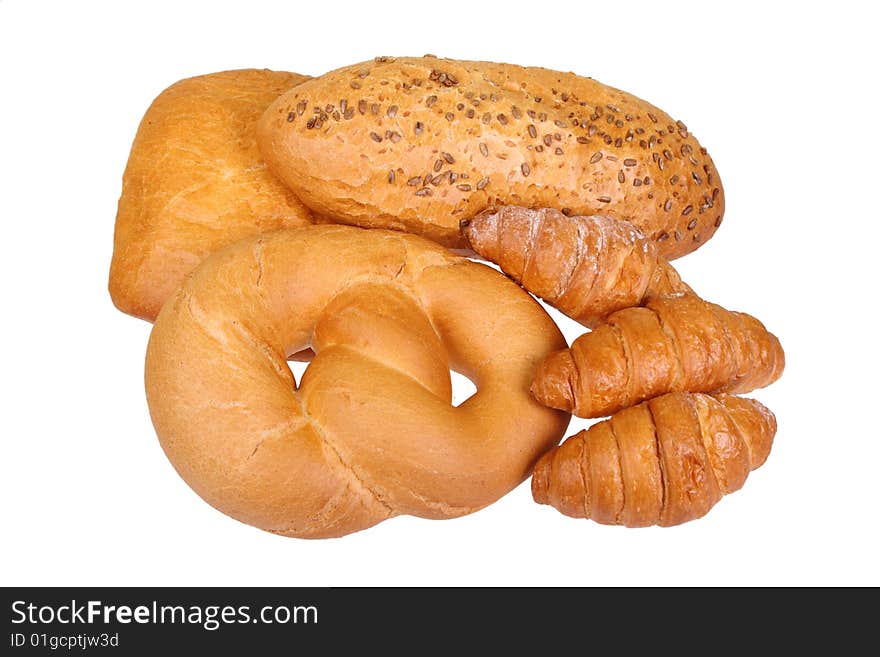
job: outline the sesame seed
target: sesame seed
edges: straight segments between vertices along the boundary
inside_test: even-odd
[[[617,178],[619,183],[621,183],[621,184],[625,182],[625,175],[623,171],[624,170],[619,170]]]
[[[686,206],[682,212],[682,216],[686,216],[690,214],[693,210],[693,206],[689,204],[689,205]]]
[[[479,148],[479,149],[481,153],[484,157],[488,157],[489,153],[488,146],[484,143],[480,143]]]
[[[393,118],[395,118],[397,114],[398,110],[398,106],[396,105],[392,105],[388,107],[387,113],[388,117]]]
[[[672,153],[668,149],[664,149],[663,152],[664,157],[671,161],[672,159]]]
[[[454,157],[450,154],[442,151],[441,156],[448,164],[453,164],[455,161]]]
[[[448,171],[449,183],[450,185],[454,183],[458,178],[458,174],[454,172],[450,171],[449,173]]]
[[[689,230],[693,230],[696,226],[698,222],[697,223],[697,219],[692,219],[687,225],[687,229]]]
[[[468,192],[471,191],[471,185],[467,184],[459,184],[458,186],[457,184],[457,189]]]
[[[436,172],[437,172],[441,170],[443,166],[443,160],[441,159],[437,159],[434,164],[432,169]]]
[[[506,116],[502,113],[501,113],[497,115],[497,119],[502,125],[506,125],[508,124],[508,120]]]
[[[594,164],[598,162],[602,159],[603,155],[602,152],[595,152],[591,158],[590,159],[590,164]]]
[[[579,136],[578,138],[577,136],[577,142],[581,144],[585,144],[589,143],[589,139],[587,137],[583,136]]]
[[[437,101],[438,100],[436,95],[430,95],[426,100],[426,107],[431,108]]]
[[[515,105],[511,107],[511,114],[516,121],[522,117],[522,111]]]
[[[446,174],[441,174],[437,176],[436,176],[431,180],[431,184],[435,186],[437,186],[446,178]]]
[[[658,123],[658,120],[656,116],[654,116],[651,112],[647,112],[647,115],[652,122],[654,123]]]
[[[490,181],[489,177],[484,177],[478,182],[476,186],[477,190],[481,190],[485,188],[489,183]]]
[[[389,138],[392,142],[393,143],[398,143],[402,137],[402,135],[396,131],[392,131],[390,134]]]
[[[642,180],[639,178],[635,178],[633,181],[633,185],[634,187],[638,187],[642,185]]]
[[[623,164],[628,167],[636,166],[638,161],[632,158],[625,158]]]
[[[353,108],[349,108],[344,112],[343,116],[346,120],[350,120],[354,117],[355,113],[355,109]]]
[[[296,115],[294,111],[289,111],[287,117],[287,122],[293,122],[295,119]]]
[[[537,137],[537,132],[535,127],[532,123],[528,126],[528,130],[530,137],[535,138]]]
[[[470,108],[466,113],[467,118],[472,119],[474,118],[475,114],[475,113],[474,109]]]
[[[407,185],[410,186],[417,186],[421,184],[422,180],[421,176],[417,176],[411,178],[407,180]]]
[[[674,174],[676,175],[671,176],[669,180],[670,185],[674,185],[678,182],[679,178],[678,174]]]
[[[370,134],[370,138],[374,141],[378,143],[382,142],[382,137],[378,134],[375,132],[371,132]]]
[[[672,200],[668,199],[665,203],[663,207],[664,211],[668,211],[672,208],[673,204]]]
[[[543,140],[544,144],[548,147],[552,145],[552,139],[551,135],[547,134],[548,135],[544,135]]]
[[[716,227],[720,226],[720,225],[722,222],[722,218],[723,217],[719,216],[715,219],[714,226]]]
[[[453,113],[451,112],[447,112],[445,115],[445,119],[450,122],[452,122],[454,119],[455,118]]]
[[[530,173],[530,168],[528,164],[524,162],[521,166],[521,169],[523,176],[528,177]]]
[[[646,185],[650,185],[652,181],[650,177],[651,176],[645,176],[643,182]]]
[[[688,144],[683,144],[680,149],[681,154],[686,157],[692,154],[693,150],[691,146]]]
[[[353,79],[350,83],[351,88],[356,90],[361,88],[361,84],[358,82],[354,80]]]
[[[414,128],[414,132],[416,136],[422,134],[424,126],[422,122],[417,121]]]
[[[482,122],[485,124],[489,124],[491,120],[491,113],[487,112],[483,114],[482,118]]]
[[[596,199],[600,202],[605,203],[610,203],[612,199],[608,196],[601,196]]]
[[[554,152],[557,155],[563,155],[564,153],[563,149],[559,147],[557,147]]]
[[[674,234],[675,240],[680,242],[683,236],[682,233],[678,230],[676,230]]]
[[[366,114],[367,105],[366,101],[361,99],[358,103],[358,112],[362,115]]]
[[[394,170],[390,170],[388,174],[388,183],[393,184],[394,184],[396,179],[396,175]]]
[[[432,180],[432,175],[431,173],[427,173],[422,179],[421,183],[423,184],[421,185],[426,187]]]
[[[670,237],[669,236],[668,232],[663,231],[665,232],[660,233],[656,239],[659,243],[666,240]]]
[[[371,114],[376,115],[380,114],[379,113],[379,105],[375,103],[371,104],[370,109]]]
[[[429,196],[433,193],[430,189],[426,188],[421,188],[415,192],[415,195],[421,197]]]
[[[694,181],[698,184],[699,184],[703,183],[700,177],[696,172],[692,172],[692,177]]]

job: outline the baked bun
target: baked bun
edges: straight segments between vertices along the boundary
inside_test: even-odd
[[[529,396],[529,386],[543,357],[566,344],[557,327],[536,301],[498,271],[455,255],[424,238],[397,232],[325,225],[279,231],[243,240],[208,257],[165,304],[153,328],[146,358],[146,390],[151,414],[160,442],[177,471],[203,499],[230,516],[274,533],[303,537],[341,536],[399,514],[446,519],[470,513],[495,501],[527,477],[538,457],[560,440],[570,415],[540,405]],[[457,407],[451,405],[450,367],[475,381],[477,393]],[[311,345],[316,353],[298,387],[285,361],[287,355]]]
[[[282,227],[292,227],[310,224],[311,212],[267,170],[255,143],[255,122],[268,105],[283,92],[309,78],[292,73],[247,69],[205,75],[179,81],[161,93],[149,107],[137,132],[123,178],[123,190],[118,204],[109,286],[112,301],[121,311],[152,321],[174,288],[207,254],[238,239]]]

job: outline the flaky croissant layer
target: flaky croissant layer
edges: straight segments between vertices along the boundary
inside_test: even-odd
[[[657,244],[646,237],[630,222],[608,216],[567,216],[557,209],[547,208],[536,209],[514,206],[505,206],[489,210],[462,223],[462,231],[475,252],[498,265],[504,272],[527,290],[582,324],[593,327],[614,311],[643,304],[648,298],[670,294],[689,293],[690,289],[666,259],[659,255]]]
[[[611,314],[604,323],[573,341],[571,348],[552,353],[540,365],[531,389],[536,400],[551,407],[566,410],[580,417],[603,417],[633,404],[670,392],[723,392],[744,393],[770,384],[781,376],[784,366],[784,353],[778,339],[756,319],[748,314],[730,311],[692,295],[651,298],[644,307],[628,308]]]
[[[632,527],[677,525],[703,516],[725,495],[741,488],[750,471],[765,463],[776,431],[776,421],[773,413],[756,401],[726,394],[671,393],[625,409],[566,440],[563,444],[542,456],[536,466],[532,481],[532,493],[536,502],[551,505],[564,514],[575,518],[590,518],[599,523]]]

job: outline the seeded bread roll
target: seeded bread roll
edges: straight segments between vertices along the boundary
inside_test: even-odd
[[[657,108],[629,94],[577,75],[538,68],[434,58],[382,58],[333,71],[289,90],[269,107],[258,125],[258,143],[270,167],[315,212],[342,222],[371,227],[388,227],[418,233],[452,247],[467,248],[458,224],[493,204],[555,208],[567,214],[589,215],[599,213],[629,221],[659,244],[660,255],[670,259],[691,252],[711,237],[722,220],[725,195],[711,159],[683,124]]]
[[[149,107],[137,131],[125,171],[116,220],[113,255],[108,286],[114,304],[123,312],[152,321],[176,285],[208,254],[240,238],[283,227],[296,227],[311,223],[311,212],[266,168],[256,145],[255,124],[269,103],[286,90],[309,78],[293,73],[249,69],[222,72],[181,80],[162,92]]]

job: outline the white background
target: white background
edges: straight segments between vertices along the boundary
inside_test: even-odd
[[[468,3],[56,2],[0,1],[0,228],[2,232],[2,412],[0,585],[716,585],[880,584],[878,528],[877,284],[880,171],[878,167],[876,18],[865,14],[870,3],[749,3],[604,2]],[[769,461],[703,519],[677,528],[630,530],[570,519],[531,501],[528,482],[485,511],[447,522],[400,517],[343,539],[314,541],[280,538],[238,523],[209,508],[177,476],[161,451],[150,424],[142,383],[143,361],[150,325],[115,311],[106,290],[116,204],[129,148],[141,116],[154,96],[179,78],[232,68],[263,67],[314,74],[378,55],[419,55],[428,52],[456,58],[495,60],[574,71],[633,92],[683,120],[713,156],[725,186],[729,209],[714,240],[676,265],[697,291],[710,300],[756,315],[783,340],[789,367],[779,383],[754,395],[776,412],[780,427]],[[569,341],[581,333],[577,324],[565,321]],[[575,420],[568,433],[587,425]]]

